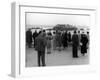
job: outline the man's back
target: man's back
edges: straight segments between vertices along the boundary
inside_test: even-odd
[[[35,40],[36,40],[35,45],[35,49],[38,51],[45,51],[46,42],[45,37],[38,36]]]
[[[73,44],[78,45],[79,43],[79,39],[77,34],[74,34],[72,37]]]

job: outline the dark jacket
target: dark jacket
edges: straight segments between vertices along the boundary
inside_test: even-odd
[[[37,36],[39,37],[36,37],[35,42],[35,49],[38,51],[45,51],[45,48],[47,44],[46,38],[41,36]]]
[[[27,31],[26,34],[26,42],[28,43],[32,43],[32,32],[31,31]]]
[[[76,46],[76,48],[79,44],[79,39],[77,34],[73,34],[72,38],[73,46]]]

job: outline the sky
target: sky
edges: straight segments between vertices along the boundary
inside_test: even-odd
[[[90,21],[90,17],[89,16],[77,15],[62,15],[52,14],[48,14],[34,13],[27,13],[26,16],[26,25],[50,25],[63,24],[69,24],[76,25],[85,26],[89,26]]]

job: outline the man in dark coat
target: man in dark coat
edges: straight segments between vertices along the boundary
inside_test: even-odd
[[[37,31],[35,29],[35,32],[33,34],[34,44],[34,48],[35,46],[35,39],[38,35]]]
[[[45,48],[47,44],[46,41],[45,33],[41,32],[38,36],[37,38],[36,36],[35,43],[35,49],[37,50],[38,56],[38,66],[41,66],[41,62],[42,62],[42,66],[46,66],[45,61]]]
[[[78,51],[79,39],[77,34],[75,30],[74,33],[72,37],[72,46],[73,58],[78,58]]]
[[[87,47],[88,39],[86,35],[84,34],[82,34],[81,37],[81,44],[82,42],[81,48],[81,52],[83,55],[84,57],[85,53],[87,53]]]
[[[26,33],[26,42],[29,48],[31,48],[32,42],[32,33],[30,28]]]

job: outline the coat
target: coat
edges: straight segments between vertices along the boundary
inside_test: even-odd
[[[62,34],[62,43],[64,47],[68,47],[68,36],[67,32],[66,32]]]
[[[72,47],[73,45],[72,49],[73,53],[73,57],[78,57],[78,53],[77,55],[78,51],[79,39],[77,34],[74,34],[72,37]]]
[[[61,47],[62,43],[62,38],[60,33],[59,32],[56,36],[56,41],[57,45],[56,43],[57,47]]]
[[[82,42],[81,49],[81,53],[87,53],[87,47],[88,39],[86,35],[83,35],[82,39],[81,37],[81,44]]]
[[[31,42],[32,44],[32,32],[31,31],[27,31],[26,34],[26,42],[30,44]]]
[[[77,34],[75,34],[72,36],[72,40],[73,46],[77,47],[79,44],[79,38]]]
[[[45,48],[47,44],[46,38],[44,37],[38,36],[37,38],[36,36],[35,43],[35,50],[40,51],[45,51]]]

